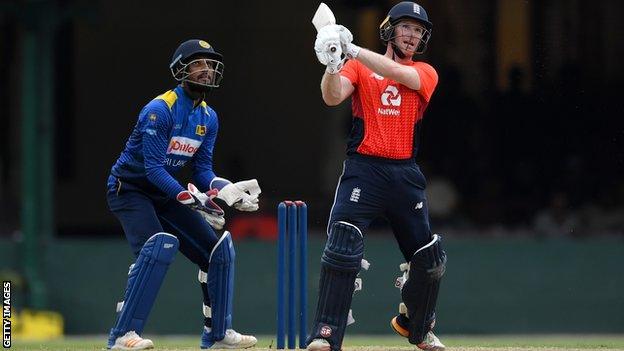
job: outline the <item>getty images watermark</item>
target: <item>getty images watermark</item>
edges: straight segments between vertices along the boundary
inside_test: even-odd
[[[11,320],[10,322],[11,314],[11,281],[3,281],[3,293],[2,297],[3,305],[2,311],[3,331],[3,348],[11,348]]]

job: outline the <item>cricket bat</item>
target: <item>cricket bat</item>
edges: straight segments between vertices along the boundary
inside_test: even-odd
[[[318,32],[322,28],[328,25],[332,25],[336,23],[335,17],[333,13],[329,7],[325,3],[321,2],[314,15],[312,19],[312,23]],[[332,46],[330,49],[332,52],[336,52],[336,47]]]

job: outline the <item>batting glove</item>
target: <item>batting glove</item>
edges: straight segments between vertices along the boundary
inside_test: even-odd
[[[340,42],[340,36],[335,25],[329,25],[322,28],[317,34],[314,48],[317,58],[321,64],[331,67],[335,70],[340,68],[342,64],[342,50]]]
[[[222,229],[225,223],[224,212],[212,199],[218,195],[218,189],[211,189],[209,192],[205,193],[200,192],[193,184],[189,183],[187,188],[188,190],[181,191],[176,197],[177,201],[200,213],[205,220],[214,228],[218,230]]]
[[[352,45],[353,36],[349,29],[342,25],[335,25],[335,29],[339,35],[341,48],[343,53],[350,59],[357,57],[361,48],[353,43]]]

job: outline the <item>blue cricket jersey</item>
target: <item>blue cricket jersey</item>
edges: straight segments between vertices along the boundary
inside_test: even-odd
[[[182,87],[179,86],[151,100],[141,111],[136,124],[120,156],[112,168],[108,186],[117,179],[135,184],[148,191],[154,187],[173,199],[181,191],[185,190],[173,176],[189,162],[193,164],[193,181],[202,192],[208,190],[211,181],[215,176],[212,167],[213,150],[218,130],[218,120],[216,112],[204,102],[194,108],[193,101],[186,93]]]

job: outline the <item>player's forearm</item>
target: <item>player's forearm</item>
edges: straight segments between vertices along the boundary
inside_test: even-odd
[[[376,53],[364,48],[362,48],[359,52],[357,59],[358,60],[374,72],[384,77],[398,82],[411,88],[416,90],[420,89],[420,78],[418,75],[417,71],[411,68],[400,64],[385,56]]]
[[[146,167],[146,178],[153,184],[165,193],[171,198],[175,199],[178,193],[184,189],[164,168],[160,167]]]
[[[342,87],[341,83],[340,74],[330,74],[325,72],[322,78],[321,85],[322,97],[325,103],[329,106],[335,106],[341,103],[342,91],[341,92]]]

